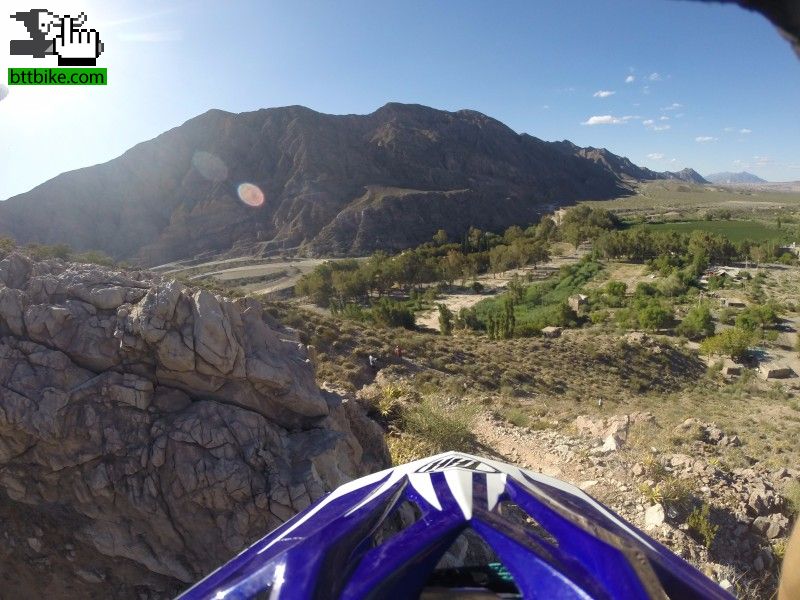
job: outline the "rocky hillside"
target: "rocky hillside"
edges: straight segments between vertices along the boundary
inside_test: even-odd
[[[33,262],[18,253],[0,261],[0,556],[2,597],[97,598],[117,597],[168,598],[331,489],[352,478],[386,466],[388,459],[380,430],[355,405],[317,389],[312,368],[294,332],[278,325],[252,300],[227,301],[204,290],[193,291],[147,272],[118,272],[94,266],[67,264],[57,261]]]
[[[258,253],[301,246],[315,253],[364,253],[380,248],[399,249],[426,241],[441,227],[456,239],[470,226],[493,230],[530,222],[557,206],[585,199],[605,199],[629,193],[635,179],[686,178],[702,182],[697,173],[655,174],[603,149],[583,149],[566,142],[549,143],[514,131],[498,121],[475,111],[446,112],[422,106],[391,103],[368,115],[326,115],[298,106],[235,114],[213,110],[132,149],[110,162],[61,175],[0,205],[0,234],[12,235],[19,243],[66,243],[79,250],[98,249],[120,259],[138,259],[150,265],[212,252]],[[244,181],[258,187],[239,189]]]

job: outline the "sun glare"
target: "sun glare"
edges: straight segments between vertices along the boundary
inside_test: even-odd
[[[263,205],[265,199],[262,190],[255,184],[244,182],[238,186],[238,195],[241,201],[245,204],[252,207],[258,207]]]

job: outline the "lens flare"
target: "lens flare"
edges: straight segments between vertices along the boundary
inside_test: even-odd
[[[9,88],[8,86],[4,84],[0,84],[0,101],[1,101],[7,97],[9,93]]]
[[[261,189],[257,185],[246,182],[239,185],[237,190],[240,200],[247,205],[253,207],[258,207],[264,204],[264,195]]]
[[[192,158],[192,165],[202,177],[210,181],[215,182],[225,181],[228,176],[228,166],[217,156],[208,152],[202,151],[196,151]]]

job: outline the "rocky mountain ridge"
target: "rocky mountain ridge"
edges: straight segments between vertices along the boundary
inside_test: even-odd
[[[601,166],[612,175],[628,182],[659,180],[674,180],[697,184],[706,184],[710,182],[690,167],[676,172],[657,172],[636,165],[626,157],[619,156],[604,148],[580,147],[567,140],[559,142],[554,142],[553,145],[565,153],[581,157],[591,161]]]
[[[279,326],[253,299],[230,301],[203,290],[192,291],[149,272],[123,272],[55,260],[34,262],[19,253],[0,260],[0,516],[0,561],[4,565],[1,596],[168,598],[342,482],[387,466],[388,458],[380,429],[356,406],[317,388],[306,350],[292,330]]]
[[[448,112],[418,105],[390,103],[367,115],[325,115],[298,105],[237,114],[214,109],[131,149],[112,161],[61,175],[21,195],[0,203],[0,234],[12,235],[19,243],[69,244],[77,250],[99,249],[118,259],[135,260],[147,265],[223,252],[260,255],[293,249],[319,254],[362,254],[378,249],[396,250],[422,243],[442,227],[456,240],[471,226],[492,230],[535,221],[543,213],[579,200],[611,198],[629,194],[637,180],[670,179],[704,182],[695,172],[655,173],[603,149],[580,148],[568,142],[546,142],[526,134],[518,134],[499,121],[472,110]]]

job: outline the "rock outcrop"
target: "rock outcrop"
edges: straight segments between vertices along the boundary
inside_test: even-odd
[[[33,261],[17,253],[0,262],[0,517],[0,560],[16,572],[0,585],[18,597],[162,597],[184,587],[339,484],[386,465],[387,457],[379,428],[334,394],[319,392],[303,346],[292,331],[277,325],[253,299],[230,301],[203,290],[193,291],[147,272],[122,273],[95,266]]]

